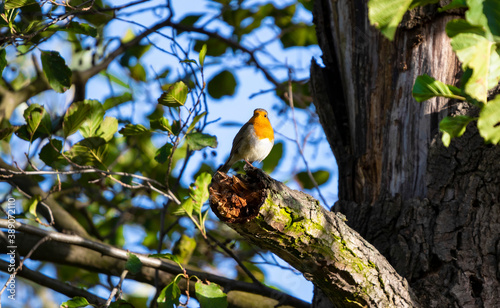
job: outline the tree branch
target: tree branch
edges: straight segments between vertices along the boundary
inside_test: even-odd
[[[18,271],[16,275],[26,279],[34,282],[40,285],[54,290],[71,298],[78,296],[86,298],[89,303],[97,306],[101,306],[105,304],[105,300],[93,294],[82,289],[49,277],[39,272],[34,271],[27,268],[28,267],[23,267],[23,269]],[[0,270],[4,272],[8,273],[9,267],[9,263],[0,259]]]
[[[124,269],[129,252],[106,244],[89,240],[77,235],[71,235],[45,230],[17,222],[15,222],[15,229],[19,232],[16,236],[17,251],[21,256],[29,252],[31,247],[42,237],[48,237],[52,240],[43,244],[43,248],[34,252],[31,258],[37,260],[66,264],[110,275],[120,276]],[[221,285],[228,292],[233,290],[262,295],[275,300],[280,303],[290,305],[294,307],[309,307],[308,303],[287,294],[271,288],[241,281],[237,281],[216,275],[191,269],[187,269],[187,273],[190,277],[194,275],[203,280],[207,280]],[[141,271],[130,278],[155,286],[155,269],[161,270],[160,277],[161,285],[166,285],[172,281],[176,275],[183,272],[180,267],[173,262],[167,262],[156,258],[152,258],[136,253],[142,264]],[[8,220],[0,218],[0,228],[7,228]],[[181,290],[185,291],[186,282],[183,278],[179,283]],[[238,305],[238,296],[234,296],[234,304],[238,307],[249,307]],[[194,282],[190,282],[190,292],[194,295]],[[0,253],[7,251],[5,247],[0,247]]]
[[[222,173],[216,173],[210,187],[210,205],[219,218],[249,241],[258,246],[270,250],[301,272],[325,293],[336,307],[419,307],[418,303],[407,283],[375,248],[345,224],[342,218],[320,206],[318,201],[304,193],[290,189],[280,182],[274,180],[258,168],[248,168],[246,176],[229,177]]]

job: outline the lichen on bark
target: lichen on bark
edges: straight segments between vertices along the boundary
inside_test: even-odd
[[[246,175],[238,175],[230,177],[222,173],[216,173],[210,186],[210,204],[213,211],[220,219],[250,242],[274,253],[304,274],[305,278],[311,281],[324,292],[336,307],[356,307],[363,306],[386,307],[417,307],[418,303],[413,296],[405,279],[401,277],[374,247],[346,225],[343,218],[327,210],[314,198],[302,192],[290,189],[284,184],[273,179],[259,169],[249,168]]]

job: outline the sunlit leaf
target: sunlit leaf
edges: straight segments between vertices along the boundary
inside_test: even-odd
[[[57,92],[62,93],[71,87],[71,80],[72,72],[67,66],[64,59],[60,56],[59,52],[55,51],[41,51],[41,60],[44,73],[48,80],[51,87]]]
[[[151,129],[155,129],[163,131],[167,131],[173,134],[172,129],[168,121],[169,120],[164,117],[159,117],[161,118],[151,119],[150,121],[150,125]]]
[[[106,142],[110,141],[114,134],[117,132],[118,128],[118,121],[116,118],[112,117],[105,117],[101,124],[96,132],[95,136],[98,137],[103,138]]]
[[[199,63],[202,68],[204,66],[204,62],[207,51],[207,44],[203,44],[203,45],[199,53]]]
[[[188,87],[181,81],[175,83],[171,86],[167,92],[164,92],[158,100],[158,104],[159,103],[168,107],[179,107],[184,105],[186,101],[188,92]]]
[[[37,104],[31,104],[24,112],[24,117],[26,121],[26,128],[30,138],[29,141],[35,140],[40,134],[36,135],[37,132],[44,134],[50,134],[52,129],[52,125],[51,120],[49,115],[46,111],[44,107]]]
[[[126,126],[121,129],[120,129],[119,133],[125,136],[130,136],[146,134],[150,132],[150,130],[143,125],[141,124],[127,124]]]
[[[212,175],[206,172],[202,172],[196,179],[194,185],[191,189],[191,194],[190,194],[194,201],[193,208],[194,212],[197,214],[201,212],[202,205],[208,200],[209,194],[208,187],[212,179]]]
[[[201,308],[226,308],[228,305],[227,300],[227,296],[222,290],[220,286],[214,283],[205,284],[199,280],[195,285],[196,298],[197,298],[200,304]]]
[[[442,139],[444,146],[448,147],[452,137],[453,138],[462,136],[466,129],[467,124],[475,119],[461,114],[457,116],[448,116],[441,120],[439,125],[440,131],[444,133]]]
[[[189,133],[193,130],[195,126],[199,121],[202,118],[208,113],[206,112],[204,112],[200,114],[195,116],[192,121],[189,127],[188,128],[187,133]]]
[[[179,300],[181,292],[180,289],[177,284],[177,279],[174,279],[171,283],[166,286],[160,293],[157,299],[157,302],[164,304],[160,307],[165,307],[172,308],[176,307],[173,305],[179,305]]]
[[[5,3],[5,10],[8,10],[18,8],[29,5],[36,4],[36,1],[34,0],[6,0]]]
[[[472,74],[464,87],[464,91],[473,98],[485,104],[488,90],[489,70],[492,65],[498,67],[497,71],[490,72],[497,78],[500,74],[500,68],[494,63],[490,63],[491,61],[495,62],[500,61],[500,59],[496,53],[496,46],[491,42],[485,38],[476,34],[470,33],[461,33],[452,38],[451,44],[453,49],[462,63],[464,70],[468,68],[472,69]]]
[[[370,24],[374,26],[382,32],[388,39],[393,40],[395,35],[396,30],[404,15],[409,8],[413,0],[370,0],[368,3],[368,12]]]
[[[486,142],[494,144],[498,144],[500,141],[500,95],[497,95],[494,99],[489,101],[481,110],[477,125],[481,136],[483,137]]]
[[[67,301],[62,303],[60,306],[63,308],[77,308],[86,307],[90,305],[90,303],[83,297],[81,297],[77,296]]]
[[[87,115],[92,106],[84,101],[79,101],[81,102],[76,102],[71,105],[66,112],[63,121],[63,133],[65,138],[77,132],[81,125],[83,124],[87,117]]]
[[[192,150],[200,150],[206,147],[216,148],[218,144],[217,139],[216,137],[211,135],[198,132],[194,132],[186,135],[186,139],[187,143]]]
[[[106,99],[103,105],[104,110],[107,110],[113,108],[122,104],[130,101],[133,100],[133,96],[130,92],[126,92],[120,95],[111,97]]]
[[[425,74],[424,75],[418,76],[415,82],[412,93],[413,97],[419,102],[422,102],[431,98],[439,96],[448,98],[465,100],[465,98],[459,94],[461,94],[461,90],[454,86],[445,84]]]
[[[104,108],[99,101],[95,100],[85,100],[84,103],[89,105],[90,107],[87,117],[84,122],[80,127],[80,131],[83,137],[90,137],[94,136],[101,123],[102,123],[105,112]]]

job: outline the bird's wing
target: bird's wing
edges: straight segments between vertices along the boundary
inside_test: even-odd
[[[249,133],[250,133],[249,130],[251,123],[247,122],[248,123],[244,124],[238,132],[233,140],[232,147],[230,155],[231,155],[235,154],[240,147],[241,144],[244,139],[244,136]]]

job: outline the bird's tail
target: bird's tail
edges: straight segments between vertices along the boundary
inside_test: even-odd
[[[225,164],[218,168],[217,171],[221,172],[226,173],[228,172],[231,166],[229,164],[229,159]]]

